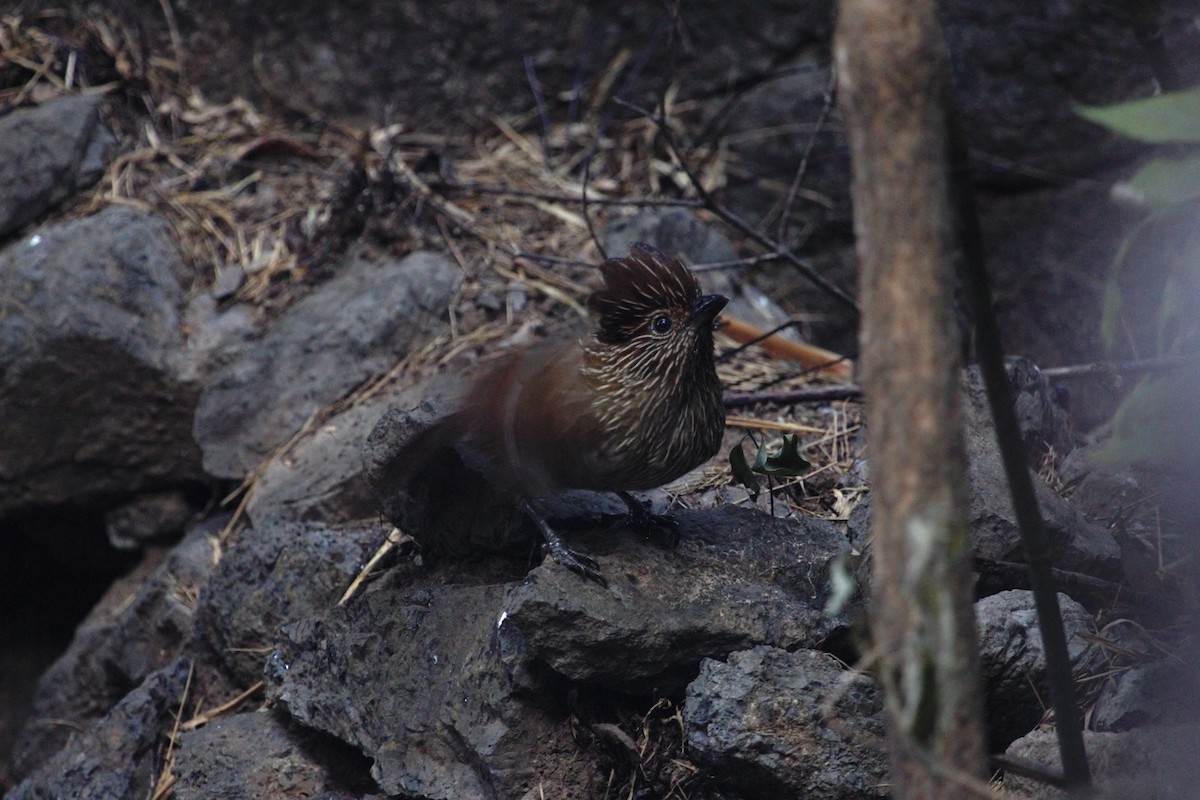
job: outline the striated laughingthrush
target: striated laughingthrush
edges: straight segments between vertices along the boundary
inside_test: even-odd
[[[601,583],[605,583],[593,559],[569,549],[529,501],[570,488],[619,493],[638,524],[675,525],[672,519],[651,514],[628,491],[659,487],[696,467],[717,453],[724,430],[723,392],[715,369],[713,333],[715,319],[728,300],[721,295],[703,295],[693,273],[680,261],[644,244],[635,244],[627,257],[606,260],[600,268],[605,285],[587,298],[596,325],[585,340],[557,339],[498,359],[472,381],[457,410],[414,438],[407,446],[410,462],[433,448],[452,444],[484,461],[491,483],[512,493],[521,509],[538,525],[551,555],[566,567]]]

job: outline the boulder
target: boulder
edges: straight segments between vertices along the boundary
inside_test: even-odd
[[[887,753],[884,740],[883,693],[869,676],[851,671],[831,655],[810,650],[786,651],[775,647],[761,646],[732,654],[726,662],[707,659],[701,664],[699,676],[688,687],[683,713],[690,756],[714,775],[717,782],[747,797],[784,800],[801,797],[811,800],[854,800],[889,797]]]
[[[443,255],[421,251],[397,260],[375,260],[359,253],[348,258],[333,278],[315,289],[280,316],[260,339],[249,343],[206,377],[196,411],[194,433],[202,450],[205,469],[216,477],[240,479],[304,426],[316,412],[339,399],[367,379],[390,369],[403,355],[443,328],[445,312],[462,279],[458,267]]]
[[[182,377],[184,345],[179,316],[183,296],[179,277],[186,271],[166,223],[154,215],[123,206],[111,206],[94,215],[47,227],[0,252],[0,295],[6,311],[0,314],[0,516],[25,508],[59,504],[76,505],[138,491],[203,480],[198,451],[190,435],[196,392]]]

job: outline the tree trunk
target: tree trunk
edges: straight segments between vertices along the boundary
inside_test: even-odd
[[[867,401],[873,501],[874,582],[872,632],[879,658],[879,675],[886,692],[892,773],[896,798],[963,797],[984,786],[985,763],[967,516],[966,458],[962,438],[957,324],[953,308],[954,265],[959,257],[950,202],[946,59],[933,0],[842,0],[835,43],[840,100],[851,146],[855,229],[861,273],[863,385]]]

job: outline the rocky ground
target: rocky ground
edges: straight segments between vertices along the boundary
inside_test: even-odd
[[[50,11],[31,3],[0,19],[0,352],[0,786],[7,797],[850,798],[889,796],[882,713],[863,622],[870,575],[868,456],[857,395],[783,402],[769,393],[847,389],[843,382],[720,337],[722,381],[739,397],[720,456],[648,498],[681,519],[680,546],[665,550],[625,527],[617,501],[581,493],[554,499],[547,510],[574,545],[596,555],[610,586],[588,582],[541,557],[527,522],[464,463],[441,463],[416,500],[396,495],[382,468],[456,378],[498,350],[576,329],[595,262],[643,240],[702,266],[705,285],[733,296],[728,314],[854,355],[854,317],[786,259],[758,260],[766,236],[845,291],[854,287],[846,149],[829,87],[829,8],[691,3],[672,21],[657,3],[547,7],[519,16],[503,3],[423,3],[352,10],[336,4],[142,3]],[[955,3],[944,19],[1008,344],[1023,430],[1034,462],[1097,776],[1119,796],[1196,797],[1200,676],[1194,666],[1196,501],[1189,476],[1095,467],[1086,456],[1116,397],[1113,382],[1049,380],[1039,371],[1103,357],[1095,332],[1107,266],[1136,217],[1108,202],[1109,186],[1146,154],[1075,116],[1071,108],[1149,92],[1148,56],[1117,9],[1078,2],[1034,10],[988,3]],[[967,370],[964,387],[989,743],[993,751],[1054,764],[1041,646],[1016,528],[977,375]],[[729,476],[729,448],[777,444],[782,433],[798,434],[810,469],[753,497]],[[1184,73],[1197,65],[1193,7],[1168,12],[1165,42]],[[1003,797],[1055,796],[1010,769],[996,774]],[[1153,333],[1153,321],[1130,316],[1127,354]]]

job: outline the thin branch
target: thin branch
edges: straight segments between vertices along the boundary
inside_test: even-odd
[[[606,251],[594,227],[588,206],[588,196],[587,191],[590,178],[590,168],[592,160],[590,155],[584,163],[583,179],[581,189],[582,215],[586,224],[589,235],[595,244],[602,259],[608,259]]]
[[[582,197],[558,193],[526,191],[500,185],[465,182],[459,183],[444,181],[432,181],[429,185],[443,191],[508,196],[566,203],[582,203]],[[705,204],[700,200],[681,198],[608,198],[591,196],[586,200],[589,205],[601,205],[643,207],[679,207],[702,208]]]
[[[1121,599],[1133,605],[1145,608],[1165,607],[1169,601],[1161,595],[1131,588],[1122,584],[1080,573],[1052,567],[1050,572],[1058,588],[1079,599],[1100,601],[1108,604]],[[1005,561],[976,556],[973,561],[977,572],[998,577],[1015,588],[1025,588],[1029,586],[1029,566],[1024,563]]]
[[[1067,782],[1061,771],[1053,769],[1027,759],[1006,754],[993,754],[989,758],[995,768],[1002,769],[1007,773],[1016,775],[1061,789],[1066,788]]]
[[[821,111],[809,136],[800,162],[787,195],[780,219],[777,237],[780,242],[786,242],[790,215],[803,178],[806,173],[811,155],[815,147],[817,137],[820,133],[833,106],[836,86],[836,71],[831,66],[830,73],[830,82],[825,94],[825,101]],[[810,225],[800,238],[805,240],[812,229]]]
[[[802,389],[772,392],[725,393],[724,404],[727,409],[738,408],[764,403],[770,403],[780,405],[789,405],[808,402],[828,402],[842,400],[860,400],[862,396],[862,388],[856,385],[813,387]]]
[[[550,166],[551,159],[549,144],[550,123],[549,116],[545,103],[544,92],[537,76],[532,56],[526,55],[523,60],[524,67],[527,79],[534,98],[541,126],[540,134],[543,156],[546,166]]]
[[[1051,566],[1051,543],[1037,499],[1017,418],[1012,385],[1005,370],[1003,345],[993,301],[979,220],[969,179],[969,164],[965,137],[952,105],[947,115],[954,222],[962,250],[960,273],[974,314],[976,350],[1025,555],[1046,657],[1046,676],[1049,683],[1064,774],[1072,797],[1086,797],[1090,792],[1091,778],[1062,616]]]
[[[779,260],[781,256],[777,253],[771,252],[755,256],[720,262],[710,262],[702,264],[694,264],[690,266],[691,271],[698,273],[725,269],[742,268]]]
[[[857,317],[860,312],[858,304],[850,295],[824,278],[807,262],[785,247],[763,234],[715,199],[702,184],[688,163],[662,117],[632,103],[614,97],[614,102],[641,114],[655,123],[668,148],[679,163],[689,182],[703,202],[704,207],[748,238],[792,264],[813,283],[849,309]]]
[[[1137,373],[1163,371],[1193,364],[1200,362],[1200,353],[1158,357],[1119,362],[1098,362],[1051,368],[1040,368],[1041,374],[1048,379],[1059,380],[1098,376],[1111,378],[1124,373]]]

